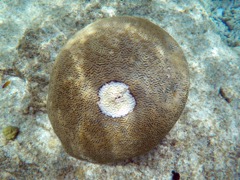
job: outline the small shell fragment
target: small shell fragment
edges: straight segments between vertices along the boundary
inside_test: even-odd
[[[3,127],[2,133],[3,131],[3,134],[7,141],[8,140],[14,140],[18,134],[19,132],[19,128],[14,126],[8,126],[4,128]]]
[[[11,81],[9,81],[5,82],[2,86],[2,88],[5,88],[10,85]]]

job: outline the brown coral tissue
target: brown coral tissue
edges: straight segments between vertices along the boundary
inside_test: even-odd
[[[187,62],[181,49],[174,39],[165,31],[158,26],[143,18],[123,16],[124,17],[113,17],[99,20],[87,26],[78,32],[67,43],[62,49],[57,57],[51,75],[49,89],[47,106],[49,118],[55,132],[59,138],[66,152],[77,159],[85,160],[96,163],[110,163],[119,161],[144,154],[157,145],[160,141],[171,129],[179,118],[183,110],[187,100],[189,85],[189,74]]]

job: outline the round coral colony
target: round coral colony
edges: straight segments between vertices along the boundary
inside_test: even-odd
[[[146,153],[158,144],[161,140],[171,129],[179,118],[187,101],[189,85],[189,75],[188,66],[183,53],[181,49],[174,39],[165,31],[158,26],[143,18],[123,16],[124,17],[113,17],[99,20],[87,26],[81,30],[71,39],[67,43],[60,52],[54,64],[50,80],[47,106],[49,118],[56,134],[59,138],[66,152],[77,159],[85,160],[96,163],[110,163],[119,161],[141,155]]]

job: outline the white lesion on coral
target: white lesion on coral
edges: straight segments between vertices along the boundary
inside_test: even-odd
[[[135,98],[132,95],[129,90],[129,87],[125,84],[121,82],[117,82],[111,81],[111,82],[104,84],[100,89],[98,95],[100,99],[98,102],[98,105],[102,113],[113,118],[122,117],[133,111],[134,108],[136,104]]]

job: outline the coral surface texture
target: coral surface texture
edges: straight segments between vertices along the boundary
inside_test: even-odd
[[[187,100],[189,81],[188,65],[181,49],[171,36],[162,29],[145,19],[127,16],[119,16],[117,17],[105,18],[91,24],[76,34],[65,46],[61,51],[56,60],[52,71],[49,88],[47,107],[50,120],[56,133],[68,153],[78,158],[100,163],[113,162],[130,158],[145,153],[158,144],[163,137],[168,133],[180,116]],[[136,102],[136,107],[129,113],[121,117],[110,116],[102,113],[98,105],[99,95],[99,89],[107,83],[113,81],[127,84]],[[110,102],[115,102],[105,105],[112,108],[123,101],[127,101],[122,96],[127,89],[122,88]],[[113,90],[105,94],[105,98],[112,98],[108,94],[114,95]]]

